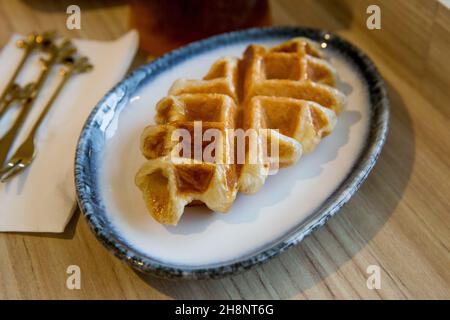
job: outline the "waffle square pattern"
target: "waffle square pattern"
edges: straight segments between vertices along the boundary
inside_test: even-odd
[[[228,57],[217,60],[201,80],[180,79],[174,82],[167,95],[157,103],[156,124],[145,128],[141,137],[141,151],[146,160],[136,175],[135,183],[141,191],[149,212],[159,223],[177,225],[187,205],[205,205],[213,211],[228,212],[238,193],[251,194],[258,192],[270,175],[275,174],[281,168],[293,165],[301,158],[302,154],[312,152],[318,143],[334,129],[338,116],[346,105],[346,96],[336,88],[336,71],[326,59],[317,43],[305,38],[295,38],[270,49],[257,45],[249,45],[240,59]]]

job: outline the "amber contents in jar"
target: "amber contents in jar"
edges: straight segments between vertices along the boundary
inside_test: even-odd
[[[239,29],[271,25],[270,8],[267,0],[132,0],[131,5],[131,25],[139,31],[141,48],[153,55],[159,55],[193,41],[201,39],[216,34]]]

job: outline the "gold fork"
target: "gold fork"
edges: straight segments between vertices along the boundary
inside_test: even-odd
[[[46,59],[42,57],[40,60],[42,67],[40,74],[36,82],[29,84],[24,88],[29,88],[26,92],[22,92],[21,100],[22,99],[20,112],[11,128],[0,139],[0,165],[3,164],[18,133],[32,108],[32,107],[37,96],[48,76],[52,66],[57,63],[62,62],[67,58],[72,56],[76,51],[70,41],[65,40],[58,46],[53,43],[49,44],[46,50],[50,56]]]
[[[0,119],[6,112],[15,100],[19,99],[21,87],[16,83],[17,76],[18,76],[32,52],[36,49],[45,49],[52,41],[55,35],[55,32],[45,32],[41,34],[32,33],[28,35],[25,39],[21,39],[17,41],[16,46],[24,50],[23,54],[11,77],[5,87],[0,97]]]
[[[23,87],[15,83],[9,88],[8,93],[3,102],[3,106],[0,111],[0,119],[2,118],[13,104],[15,102],[24,103],[28,97],[30,97],[34,89],[34,83],[30,83],[24,86]]]
[[[0,170],[0,181],[5,182],[21,172],[32,163],[36,155],[35,140],[36,133],[43,121],[55,100],[70,77],[75,74],[85,72],[91,70],[92,66],[89,62],[87,57],[82,57],[76,60],[71,57],[67,57],[64,62],[66,66],[61,68],[60,73],[62,79],[48,101],[36,122],[34,124],[30,132],[25,140],[6,164],[5,167]]]

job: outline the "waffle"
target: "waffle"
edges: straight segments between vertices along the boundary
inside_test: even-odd
[[[322,138],[331,133],[346,102],[346,96],[335,88],[336,71],[324,58],[319,46],[309,39],[296,38],[270,49],[257,45],[249,45],[241,59],[228,57],[217,60],[202,80],[191,80],[181,79],[174,82],[167,96],[157,103],[156,125],[145,127],[141,137],[141,150],[146,159],[136,176],[136,184],[142,192],[148,209],[154,218],[160,223],[176,225],[183,214],[186,205],[202,203],[212,210],[226,213],[232,205],[238,192],[252,194],[260,190],[269,174],[277,172],[278,168],[295,164],[303,154],[313,151]]]

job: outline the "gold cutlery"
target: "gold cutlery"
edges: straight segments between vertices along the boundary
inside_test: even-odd
[[[23,90],[19,90],[20,92],[19,97],[20,95],[21,104],[19,113],[12,127],[6,132],[4,136],[0,138],[0,165],[3,164],[8,154],[16,136],[24,123],[32,107],[37,96],[49,74],[51,68],[54,64],[62,62],[73,55],[77,51],[70,41],[64,40],[59,46],[51,42],[45,47],[45,52],[48,53],[48,58],[40,58],[41,66],[41,71],[36,82],[27,85]]]
[[[4,100],[3,107],[0,111],[0,119],[4,116],[9,109],[9,107],[13,105],[14,102],[22,102],[22,103],[31,95],[33,90],[34,90],[34,86],[32,82],[23,87],[19,85],[14,83],[10,88],[7,95]]]
[[[82,73],[91,70],[92,66],[89,62],[87,57],[82,57],[75,60],[71,57],[67,57],[64,61],[65,66],[60,69],[60,74],[62,78],[57,87],[43,109],[27,137],[14,154],[6,163],[5,167],[0,170],[0,181],[5,182],[24,170],[27,167],[31,164],[36,154],[35,139],[37,131],[45,118],[53,103],[70,77],[78,73]]]
[[[12,103],[19,95],[18,91],[22,88],[16,83],[17,77],[23,68],[26,62],[31,55],[32,52],[36,49],[44,49],[51,44],[55,34],[54,32],[46,32],[41,34],[32,33],[28,35],[25,39],[21,39],[17,41],[16,46],[24,50],[24,52],[10,79],[9,80],[0,96],[0,119],[8,109]]]

